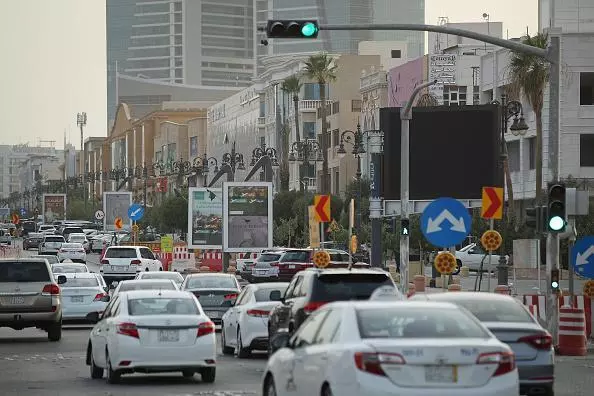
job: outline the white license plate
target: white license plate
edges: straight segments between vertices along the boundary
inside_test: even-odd
[[[126,272],[128,270],[128,266],[111,266],[112,271],[121,272]]]
[[[425,372],[425,378],[427,382],[436,383],[453,383],[457,382],[457,366],[427,366]]]
[[[25,299],[26,298],[18,296],[20,297],[11,297],[10,302],[12,304],[23,304],[25,303]]]
[[[72,296],[71,299],[72,302],[75,303],[82,303],[84,301],[84,297],[82,296]]]
[[[209,311],[211,312],[207,312],[207,316],[209,316],[211,318],[218,318],[220,317],[220,313],[216,311]]]
[[[177,330],[159,330],[159,341],[162,342],[178,342],[179,340],[179,331]]]
[[[291,269],[295,269],[296,268],[295,265],[288,265],[288,268]]]

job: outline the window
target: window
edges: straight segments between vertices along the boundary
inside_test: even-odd
[[[109,248],[105,254],[105,258],[109,259],[110,258],[137,258],[137,253],[135,248]]]
[[[338,101],[332,103],[332,110],[331,114],[334,114],[339,113],[340,109],[340,102]]]
[[[536,138],[532,137],[534,138],[525,139],[528,141],[528,148],[529,154],[528,159],[529,161],[528,165],[529,165],[528,169],[533,170],[531,169],[535,169],[536,159]]]
[[[303,138],[306,139],[314,139],[316,134],[316,123],[314,122],[303,122]]]
[[[116,306],[116,308],[119,308],[119,300],[120,302],[119,296],[116,295],[111,301],[106,308],[102,316],[102,319],[108,318],[112,316],[112,314],[114,306]]]
[[[150,280],[151,281],[139,282],[135,281],[134,283],[127,282],[125,281],[121,283],[121,286],[119,286],[119,292],[138,290],[176,290],[175,284],[170,280],[164,280],[160,281]]]
[[[580,75],[580,105],[594,105],[594,72],[581,72]]]
[[[360,100],[352,100],[351,103],[351,112],[361,112],[362,108],[362,101]]]
[[[28,262],[6,261],[0,263],[0,283],[5,282],[50,282],[50,275],[45,262]]]
[[[262,136],[260,138],[260,147],[265,147],[266,143],[265,138],[266,137]]]
[[[334,172],[334,193],[336,194],[340,194],[340,176],[339,169],[338,166]]]
[[[401,58],[401,50],[391,50],[391,58]]]
[[[262,97],[260,97],[259,106],[259,117],[264,117],[266,116],[265,112],[266,106],[265,99]]]
[[[155,258],[152,252],[147,248],[140,248],[140,253],[142,258],[145,259],[155,260]]]
[[[305,289],[303,286],[304,282],[304,278],[303,276],[299,276],[295,285],[295,287],[293,291],[293,297],[300,297],[305,296]]]
[[[250,289],[249,288],[245,288],[239,295],[235,305],[237,306],[242,305],[246,303],[248,299],[247,297],[250,293]]]
[[[340,143],[339,140],[340,131],[337,129],[336,129],[332,131],[332,146],[339,146]]]
[[[284,263],[288,262],[293,263],[309,263],[310,261],[310,252],[308,251],[287,251],[282,257],[280,261]]]
[[[207,288],[233,289],[238,288],[233,278],[229,276],[201,276],[197,277],[192,277],[188,282],[186,288],[192,289]]]
[[[177,314],[178,315],[197,315],[200,313],[194,300],[190,298],[143,298],[139,299],[130,299],[128,302],[128,312],[130,316],[165,315]]]
[[[263,287],[258,289],[254,292],[254,294],[256,302],[271,301],[271,293],[276,292],[280,292],[281,297],[282,296],[286,289],[285,287],[277,287],[271,288],[267,287]]]
[[[334,309],[329,312],[322,324],[318,333],[316,337],[315,344],[322,344],[329,343],[333,341],[337,333],[341,323],[342,311],[341,309]]]
[[[480,322],[503,322],[526,323],[532,323],[533,321],[531,316],[522,305],[512,300],[506,301],[496,300],[492,300],[485,304],[484,302],[479,303],[468,300],[457,299],[449,301],[463,307],[470,311]],[[448,299],[440,300],[441,301],[445,301]]]
[[[60,286],[63,288],[78,287],[95,287],[99,286],[99,283],[97,278],[68,278],[66,283]]]
[[[520,141],[513,141],[511,142],[507,142],[508,160],[509,168],[510,172],[516,172],[520,170]]]
[[[371,295],[378,287],[388,285],[392,286],[394,285],[388,276],[382,273],[374,274],[360,274],[356,273],[338,274],[327,273],[320,276],[314,284],[314,289],[312,295],[312,299],[316,301],[342,301],[354,299],[368,299]]]
[[[293,278],[289,285],[288,286],[284,294],[284,298],[287,299],[291,298],[294,289],[297,281],[297,278]]]
[[[320,93],[319,84],[315,83],[305,83],[303,89],[303,100],[320,100]],[[329,87],[327,83],[325,93],[327,98],[330,96]]]
[[[324,310],[313,313],[305,322],[300,328],[294,336],[291,342],[295,348],[310,346],[309,345],[314,345],[317,332],[324,319],[329,312],[328,310]]]
[[[585,167],[594,167],[594,134],[580,134],[580,166]]]

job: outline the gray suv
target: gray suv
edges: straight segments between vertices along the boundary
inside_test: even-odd
[[[62,332],[62,312],[61,289],[58,285],[65,283],[67,278],[63,275],[59,275],[56,280],[46,259],[26,258],[20,259],[0,259],[0,327],[9,327],[15,330],[21,330],[25,328],[34,327],[47,331],[49,341],[60,341]]]

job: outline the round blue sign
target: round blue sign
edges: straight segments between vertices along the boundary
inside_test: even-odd
[[[594,279],[594,236],[587,236],[578,240],[573,247],[571,253],[571,264],[573,267],[575,273],[584,278],[590,279]]]
[[[421,230],[426,239],[433,245],[444,248],[450,247],[462,243],[471,230],[472,219],[467,208],[458,200],[451,198],[439,198],[426,207],[421,216]]]

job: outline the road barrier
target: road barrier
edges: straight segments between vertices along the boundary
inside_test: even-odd
[[[415,275],[413,279],[413,282],[415,286],[415,290],[419,292],[425,292],[426,279],[424,275]]]
[[[568,306],[581,309],[584,311],[586,329],[586,336],[591,339],[592,335],[592,329],[594,326],[594,306],[591,299],[582,295],[575,295],[572,300],[571,296],[559,296],[559,307]],[[529,307],[534,306],[537,313],[536,317],[542,321],[546,321],[546,295],[541,295],[532,294],[528,295],[523,295],[522,300],[523,304]]]
[[[497,285],[494,290],[495,293],[500,294],[511,295],[511,291],[509,286],[507,285]]]
[[[462,291],[461,285],[459,284],[450,284],[448,287],[448,291],[451,292],[457,292]]]
[[[584,310],[582,309],[564,306],[559,309],[559,330],[558,332],[559,340],[557,348],[558,355],[571,356],[585,356],[587,353],[587,346],[586,327]]]
[[[201,262],[201,266],[209,267],[210,271],[217,272],[221,272],[223,269],[223,252],[220,250],[203,250]]]

